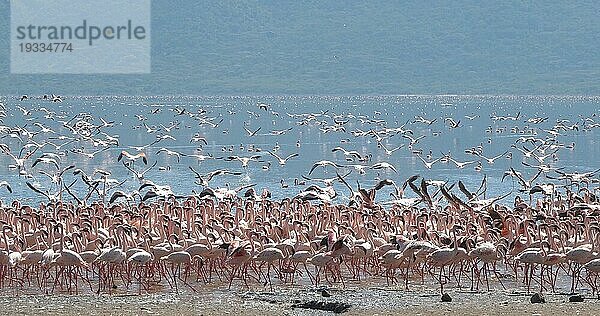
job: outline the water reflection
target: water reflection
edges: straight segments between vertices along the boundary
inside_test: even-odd
[[[560,131],[556,142],[564,145],[550,165],[563,167],[570,171],[590,171],[599,167],[598,158],[600,151],[595,128],[583,129],[586,118],[589,126],[594,126],[598,112],[598,97],[477,96],[448,96],[354,96],[318,97],[312,96],[222,97],[163,96],[151,97],[67,97],[63,103],[44,103],[38,100],[20,104],[16,97],[1,98],[10,110],[4,122],[8,127],[23,126],[31,130],[37,130],[32,123],[39,122],[63,135],[75,136],[61,124],[80,112],[89,113],[91,122],[98,124],[100,117],[116,123],[101,132],[119,138],[119,145],[88,159],[71,151],[61,158],[63,166],[74,164],[89,174],[98,168],[111,171],[113,178],[123,181],[125,189],[134,189],[140,184],[116,159],[121,150],[130,150],[130,146],[142,146],[155,140],[157,134],[167,134],[177,139],[163,141],[146,149],[149,160],[159,162],[145,177],[158,183],[169,184],[177,194],[186,194],[197,188],[187,166],[192,165],[203,173],[219,168],[228,168],[244,172],[243,177],[217,177],[211,185],[218,187],[256,183],[258,188],[269,188],[276,199],[297,193],[301,188],[293,185],[281,188],[281,179],[292,185],[293,179],[307,173],[315,161],[326,159],[346,163],[343,154],[330,152],[333,147],[340,146],[367,155],[372,154],[372,162],[385,161],[395,164],[398,174],[388,170],[368,171],[364,176],[353,172],[350,183],[360,180],[366,186],[374,183],[377,178],[391,178],[400,182],[412,175],[419,174],[427,178],[454,181],[461,180],[469,187],[476,187],[485,174],[488,178],[488,195],[498,195],[511,190],[512,185],[500,181],[503,173],[511,167],[520,170],[524,169],[521,162],[529,160],[510,146],[521,136],[542,136],[560,120],[567,120],[565,124],[578,124],[581,129]],[[438,163],[428,170],[412,151],[421,151],[424,156],[430,153],[435,159],[449,152],[458,162],[476,159],[463,151],[479,145],[488,158],[508,150],[514,153],[511,159],[499,159],[493,164],[470,165],[458,170],[453,164]],[[192,157],[182,157],[181,161],[155,152],[162,147],[188,154],[197,153],[219,157],[233,155],[246,156],[257,154],[248,152],[248,148],[261,148],[261,163],[250,164],[247,169],[220,159],[200,161]],[[33,196],[18,173],[8,168],[13,161],[3,153],[0,157],[0,169],[4,178],[13,185],[14,193],[0,192],[0,196],[6,202],[16,198],[32,202],[39,200],[39,196]],[[410,147],[408,140],[393,132],[382,142],[387,148],[404,147],[390,155],[377,146],[377,139],[371,136],[355,137],[351,133],[402,127],[412,130],[412,137],[426,136]],[[268,170],[262,169],[267,161],[274,160],[263,151],[272,150],[277,144],[281,155],[298,152],[301,156],[289,160],[283,168],[274,161]],[[45,108],[56,113],[54,120],[46,118],[43,111],[33,111],[31,116],[24,118],[15,105],[22,105],[29,109]],[[34,179],[27,180],[48,188],[48,179],[37,174],[35,170],[52,171],[48,166],[33,169]],[[22,144],[18,140],[6,137],[1,140],[17,153]],[[248,137],[243,127],[244,122],[262,130],[255,137]],[[71,148],[84,148],[88,153],[97,150],[90,142],[75,142]],[[208,144],[200,147],[198,143],[189,143],[195,133],[206,137]],[[323,169],[316,171],[315,177],[330,177],[336,174],[331,170]],[[448,128],[445,118],[461,121],[461,128]],[[416,115],[436,121],[431,125],[414,122]],[[349,121],[335,132],[327,129],[336,125],[335,120]],[[497,116],[515,116],[519,112],[519,120],[493,120]],[[38,135],[33,138],[41,144],[52,135]],[[288,133],[275,136],[268,132],[292,128]],[[149,135],[143,124],[161,131]],[[165,132],[164,128],[178,122],[179,128]],[[260,102],[269,105],[268,112],[259,108]],[[75,191],[83,192],[85,187],[77,183]],[[310,119],[300,115],[314,113],[315,117]],[[534,124],[534,119],[545,119],[542,123]]]

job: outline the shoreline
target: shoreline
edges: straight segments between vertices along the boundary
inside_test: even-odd
[[[277,289],[272,292],[254,291],[243,291],[222,289],[209,291],[203,290],[196,293],[168,293],[139,295],[94,295],[90,294],[78,295],[20,295],[16,297],[4,293],[0,295],[0,302],[11,315],[72,315],[93,314],[116,315],[230,315],[234,314],[251,315],[331,315],[335,313],[311,309],[293,308],[294,302],[302,301],[343,302],[353,305],[342,315],[401,315],[407,313],[415,315],[510,315],[541,314],[596,315],[600,313],[600,306],[597,299],[587,296],[583,303],[570,303],[566,294],[546,294],[546,304],[533,304],[529,302],[530,295],[512,294],[502,291],[470,293],[453,289],[448,292],[453,298],[453,302],[441,303],[439,293],[371,288],[362,289],[329,289],[331,297],[323,298],[318,290],[286,289]]]

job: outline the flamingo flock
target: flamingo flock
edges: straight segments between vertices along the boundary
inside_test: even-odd
[[[201,289],[203,284],[217,282],[231,287],[236,283],[245,287],[330,284],[345,287],[348,282],[358,283],[365,280],[382,280],[386,285],[401,284],[408,289],[411,284],[423,284],[427,278],[438,284],[441,292],[449,285],[479,290],[505,287],[504,283],[519,284],[528,290],[556,291],[557,279],[568,277],[572,293],[586,286],[596,293],[600,261],[598,250],[600,231],[597,218],[600,207],[596,196],[585,188],[547,204],[548,199],[531,206],[516,199],[515,205],[491,204],[481,208],[477,203],[466,202],[430,210],[425,207],[394,205],[387,208],[373,202],[348,205],[288,198],[276,202],[263,196],[217,198],[213,195],[163,198],[134,204],[123,202],[108,204],[94,202],[87,206],[78,206],[70,202],[48,202],[36,207],[15,202],[2,206],[2,249],[0,256],[0,286],[37,289],[50,293],[57,291],[77,292],[86,289],[99,293],[137,288],[139,293],[166,286],[178,289],[183,286],[194,291]]]
[[[560,139],[567,133],[591,132],[599,126],[594,115],[580,118],[581,122],[559,121],[548,129],[534,126],[546,123],[549,118],[490,114],[490,132],[515,136],[510,148],[496,149],[481,142],[463,150],[469,158],[460,158],[458,153],[443,152],[436,159],[434,149],[422,148],[428,139],[444,133],[431,128],[439,128],[451,133],[468,128],[471,121],[484,119],[475,114],[462,121],[457,117],[426,117],[424,112],[403,125],[383,119],[380,112],[370,117],[324,111],[302,114],[286,113],[293,127],[281,126],[263,135],[255,122],[239,124],[243,144],[215,146],[210,134],[194,132],[190,122],[206,130],[220,129],[227,114],[175,107],[169,124],[153,124],[146,116],[135,114],[147,144],[124,145],[111,128],[123,124],[83,112],[75,114],[41,107],[12,112],[1,106],[0,149],[10,164],[5,169],[14,179],[0,182],[0,227],[0,288],[27,292],[58,293],[151,293],[159,291],[201,291],[208,283],[232,289],[333,286],[343,288],[371,284],[408,289],[425,286],[438,288],[442,295],[452,287],[484,292],[510,288],[531,292],[584,291],[599,292],[600,254],[600,206],[597,170],[574,171],[572,166],[559,167],[559,154],[575,149]],[[318,127],[322,135],[339,134],[342,139],[316,159],[305,163],[304,137],[282,150],[278,140],[266,145],[252,140],[267,137],[286,137],[305,127]],[[460,179],[441,180],[418,174],[405,175],[403,165],[392,157],[403,152],[430,172],[441,168],[476,172],[477,184]],[[279,199],[273,196],[273,189],[252,182],[257,171],[280,179]],[[487,188],[491,178],[483,171],[509,163],[509,167],[498,172],[502,188],[492,195]],[[262,104],[248,114],[251,121],[267,115],[274,125],[280,116],[270,105]],[[306,168],[295,179],[282,179],[282,170],[304,161]],[[363,141],[376,143],[378,152],[346,147]],[[33,198],[13,198],[15,188],[26,188]],[[188,183],[194,189],[184,193],[169,180]],[[168,146],[187,134],[188,147]],[[173,178],[164,177],[183,164],[182,173]],[[520,122],[528,125],[508,128],[500,122]],[[9,119],[17,116],[27,123],[11,125]],[[396,134],[407,143],[391,144]],[[152,108],[146,115],[157,115],[163,108]],[[159,157],[177,161],[159,165]],[[206,168],[207,163],[218,163],[220,168]],[[18,102],[32,102],[30,97]]]

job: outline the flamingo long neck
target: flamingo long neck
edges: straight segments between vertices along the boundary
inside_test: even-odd
[[[151,249],[150,242],[151,237],[149,236],[148,235],[145,239],[145,242],[146,250],[151,253],[152,259],[153,257],[153,252],[149,250]]]
[[[532,241],[531,239],[531,235],[529,233],[528,229],[528,225],[526,221],[524,223],[523,221],[524,229],[524,234],[526,238],[527,246],[531,245]]]
[[[575,236],[575,245],[573,246],[579,246],[582,242],[584,243],[586,239],[584,238],[580,238],[581,233],[579,228],[576,223],[574,226]]]
[[[423,240],[423,235],[425,234],[423,234],[425,230],[424,225],[419,224],[417,231],[418,233],[417,240]]]
[[[456,233],[456,229],[452,229],[453,239],[454,250],[457,251],[458,247],[458,245]]]
[[[251,249],[251,254],[249,255],[253,256],[255,252],[255,246],[254,242],[252,238],[252,236],[250,236],[249,241],[250,239]]]
[[[61,224],[59,224],[60,234],[60,251],[62,252],[64,249],[64,227],[61,222]]]
[[[235,209],[234,223],[235,227],[239,227],[239,223],[241,215],[240,209],[241,208],[237,207]]]
[[[5,244],[5,249],[7,256],[10,252],[9,249],[8,238],[6,233],[6,229],[4,229],[3,232],[3,236]]]
[[[47,248],[51,248],[53,244],[54,240],[54,233],[53,228],[51,223],[46,223],[49,224],[50,230],[48,233],[47,239],[46,240],[46,244]]]
[[[480,216],[481,226],[483,231],[483,235],[486,241],[489,241],[490,239],[488,228],[488,227],[485,223],[482,216],[481,218]]]
[[[516,225],[514,221],[512,219],[507,223],[505,220],[505,225],[508,225],[507,229],[508,233],[507,238],[509,242],[512,242],[514,239],[513,226]],[[518,229],[518,227],[515,227],[515,229]]]
[[[41,243],[40,241],[41,239],[39,235],[36,235],[35,240],[35,245],[32,246],[32,249],[39,250],[43,249],[41,248],[43,240],[43,238]]]
[[[148,208],[148,214],[147,212],[148,222],[149,227],[148,225],[148,227],[152,228],[153,227],[152,223],[153,219],[153,208]],[[151,229],[150,230],[151,232]]]
[[[83,248],[83,244],[82,240],[78,237],[75,237],[75,235],[73,235],[73,239],[76,253],[77,252],[80,252]]]
[[[171,250],[171,252],[174,248],[173,249],[173,244],[171,242],[171,237],[173,236],[169,236],[167,239],[167,243],[168,243]]]
[[[280,243],[281,242],[281,238],[279,234],[278,229],[274,228],[273,231],[273,238],[272,236],[273,240],[277,243]]]
[[[283,219],[281,225],[282,223],[282,234],[285,236],[289,236],[289,235],[291,232],[289,222],[287,219]]]
[[[192,215],[193,217],[194,208],[190,207],[191,208],[187,208],[186,216],[187,228],[191,230],[193,226]]]
[[[124,252],[126,252],[128,248],[128,240],[124,229],[122,229],[121,232],[121,247]]]
[[[584,227],[588,228],[585,230],[586,240],[587,243],[591,243],[593,244],[594,242],[592,234],[592,230],[590,228],[589,224],[589,220],[586,218],[584,221]]]
[[[22,221],[20,223],[20,231],[17,233],[22,237],[25,242],[26,242],[25,233],[25,223],[26,222]]]
[[[184,210],[185,209],[181,208],[179,220],[180,220],[180,225],[178,235],[179,235],[179,239],[184,239],[182,226],[184,217]]]
[[[162,240],[168,239],[167,238],[166,234],[165,229],[160,229],[163,227],[158,227],[155,229],[158,229],[160,238]],[[153,227],[152,229],[154,229]]]

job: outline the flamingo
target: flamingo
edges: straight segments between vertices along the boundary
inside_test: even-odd
[[[116,266],[124,263],[127,257],[126,253],[127,249],[123,249],[119,244],[122,243],[120,235],[122,231],[122,226],[119,226],[115,232],[116,236],[112,238],[114,238],[118,244],[110,248],[103,249],[98,257],[94,260],[94,264],[95,263],[101,264],[102,268],[101,269],[102,273],[99,273],[99,280],[107,283],[110,293],[112,290],[112,288],[116,286],[114,282],[114,274]],[[98,293],[100,293],[103,284],[99,281]]]
[[[186,251],[176,251],[160,258],[163,262],[164,261],[171,263],[171,269],[173,281],[176,291],[178,291],[177,282],[178,278],[183,281],[185,285],[186,285],[194,291],[196,290],[190,285],[186,281],[189,268],[191,264],[191,255]],[[184,279],[181,279],[181,266],[184,265],[185,267],[184,275]]]
[[[49,264],[49,267],[56,266],[60,267],[60,269],[57,273],[53,288],[53,291],[59,279],[59,277],[67,268],[67,273],[69,277],[68,283],[69,285],[69,290],[72,283],[73,274],[75,277],[75,291],[77,292],[78,287],[77,284],[77,272],[78,268],[82,268],[87,269],[88,265],[81,257],[78,253],[69,249],[65,249],[64,244],[64,228],[63,224],[59,223],[55,226],[60,232],[60,251],[57,256],[55,256]],[[75,273],[72,272],[73,268],[75,268]]]
[[[248,288],[247,279],[246,280],[248,264],[254,256],[255,250],[255,244],[253,238],[254,234],[252,232],[248,232],[248,236],[249,240],[242,243],[238,246],[234,248],[228,258],[227,263],[234,267],[230,277],[229,288],[231,288],[232,283],[235,276],[238,270],[244,283]],[[249,246],[252,247],[250,251],[246,248]]]
[[[388,285],[392,284],[397,280],[395,276],[395,269],[401,269],[408,268],[409,260],[410,258],[406,257],[402,251],[394,249],[390,249],[378,258],[384,268],[386,268],[385,277],[386,275],[386,281]]]
[[[148,163],[147,157],[145,153],[144,152],[140,152],[136,154],[130,154],[129,152],[125,151],[121,151],[121,152],[116,160],[120,162],[123,158],[125,158],[129,161],[134,162],[139,159],[141,158],[144,164],[147,165]]]
[[[305,250],[301,250],[299,251],[295,251],[290,258],[290,260],[294,266],[293,271],[294,271],[294,275],[292,275],[292,285],[294,280],[295,274],[297,272],[297,268],[300,263],[304,266],[306,272],[312,284],[313,278],[306,265],[308,261],[308,259],[312,257],[313,255],[311,251]]]
[[[456,258],[459,254],[459,249],[456,236],[456,230],[460,227],[455,225],[452,229],[453,236],[454,240],[454,246],[452,249],[446,248],[439,249],[432,252],[427,256],[427,263],[433,267],[439,267],[440,269],[439,277],[440,289],[442,296],[444,293],[443,287],[444,283],[442,279],[443,275],[444,268],[449,265],[453,263]],[[464,251],[464,249],[461,250]]]
[[[127,262],[135,265],[139,267],[143,267],[144,273],[138,270],[139,278],[138,277],[139,283],[139,290],[138,294],[141,294],[141,290],[143,286],[143,278],[147,277],[147,270],[146,266],[150,263],[153,258],[152,254],[144,250],[139,250],[131,255],[127,260]]]
[[[591,260],[583,265],[583,267],[588,272],[588,276],[591,278],[592,274],[594,277],[593,282],[590,278],[590,284],[592,288],[592,294],[593,294],[597,293],[598,289],[597,278],[598,280],[598,275],[600,272],[600,258],[596,258]]]
[[[575,293],[576,288],[579,281],[581,266],[586,264],[596,257],[596,255],[593,251],[593,243],[590,248],[590,246],[586,244],[572,249],[565,253],[567,260],[575,264],[572,270],[571,293]]]
[[[320,272],[324,269],[328,267],[326,266],[332,262],[334,258],[332,257],[330,252],[320,252],[307,259],[307,263],[309,263],[313,264],[316,268],[315,279],[314,277],[315,286],[317,286],[320,281]]]
[[[533,248],[527,249],[515,257],[515,262],[525,263],[524,273],[525,283],[527,287],[527,293],[531,292],[530,291],[531,283],[533,276],[533,272],[536,265],[544,263],[546,259],[545,256],[545,251],[543,247],[541,249],[537,248]],[[540,280],[540,284],[542,287],[542,283]]]
[[[261,251],[256,254],[253,259],[254,261],[265,262],[267,263],[267,273],[266,278],[270,287],[272,292],[272,284],[270,276],[270,269],[274,262],[283,260],[284,256],[283,252],[279,249],[274,247],[269,247]],[[281,269],[281,264],[280,266],[279,272]],[[281,280],[281,274],[280,277]],[[260,267],[259,270],[260,272]]]
[[[476,261],[472,267],[474,275],[477,270],[477,288],[478,290],[480,279],[481,271],[483,271],[484,277],[486,281],[487,290],[490,291],[488,276],[489,278],[489,264],[493,264],[493,271],[496,276],[502,285],[504,287],[495,267],[497,261],[503,258],[506,251],[504,247],[496,246],[490,242],[483,242],[474,249],[469,252],[469,257],[476,259],[478,261],[483,262],[483,266],[479,269]],[[471,288],[471,290],[473,286],[473,282]],[[474,278],[471,280],[474,281]]]

